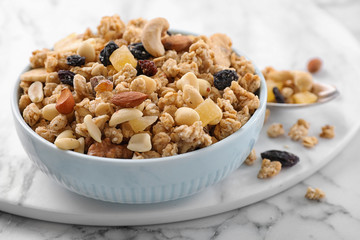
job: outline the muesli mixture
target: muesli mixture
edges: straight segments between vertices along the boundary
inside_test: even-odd
[[[242,127],[259,106],[259,99],[255,92],[260,88],[260,78],[256,75],[252,63],[232,50],[232,43],[230,38],[224,34],[217,33],[210,36],[192,36],[169,33],[169,22],[163,18],[156,18],[149,21],[141,18],[132,20],[125,24],[118,15],[103,17],[95,33],[88,28],[83,34],[72,34],[57,42],[52,49],[35,50],[30,58],[31,70],[22,74],[20,86],[23,92],[19,100],[19,107],[27,124],[38,134],[60,148],[96,156],[116,158],[131,158],[138,159],[170,156],[191,151],[208,146],[227,137]]]

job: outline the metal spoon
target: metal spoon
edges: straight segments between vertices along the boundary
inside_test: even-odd
[[[283,103],[269,102],[267,104],[268,107],[274,107],[291,108],[308,107],[317,105],[325,103],[330,101],[336,98],[340,93],[335,86],[327,84],[316,82],[314,82],[313,85],[312,93],[316,94],[318,96],[318,100],[315,103],[307,104]]]

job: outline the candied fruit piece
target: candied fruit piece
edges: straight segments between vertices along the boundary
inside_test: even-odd
[[[207,99],[196,107],[195,110],[199,115],[200,117],[200,121],[202,121],[202,125],[203,127],[209,124],[214,125],[220,122],[220,121],[222,117],[222,112],[218,105],[213,102],[209,97],[208,99]]]
[[[149,60],[139,60],[137,64],[136,71],[137,69],[137,75],[145,75],[150,77],[151,76],[155,75],[157,72],[157,68],[154,62]]]
[[[106,79],[105,77],[100,75],[101,76],[95,76],[90,79],[91,86],[93,90],[94,91],[95,91],[95,87],[98,85],[101,80],[105,80]]]
[[[293,95],[293,99],[296,104],[308,104],[315,103],[317,101],[318,97],[313,93],[307,91],[305,92],[300,92]]]
[[[109,80],[105,79],[103,80],[102,80],[98,83],[94,89],[97,93],[108,91],[112,91],[113,89],[113,82]]]
[[[156,121],[158,117],[156,116],[143,116],[129,121],[129,123],[131,127],[136,133],[142,131],[152,124]]]
[[[145,60],[150,58],[151,57],[150,53],[147,52],[144,47],[142,43],[140,42],[138,43],[134,43],[129,45],[128,47],[130,51],[133,55],[133,56],[139,60]]]
[[[128,63],[132,65],[135,68],[137,64],[137,62],[136,60],[129,50],[125,45],[123,45],[112,53],[110,57],[110,61],[116,70],[119,71],[124,67],[126,63]]]
[[[214,86],[219,90],[223,90],[227,87],[230,87],[232,81],[236,81],[240,78],[239,77],[236,72],[236,71],[228,69],[224,69],[226,70],[222,70],[214,74]]]
[[[110,41],[104,48],[100,53],[99,58],[102,64],[105,66],[111,65],[109,58],[115,50],[119,48],[119,46],[112,41]]]

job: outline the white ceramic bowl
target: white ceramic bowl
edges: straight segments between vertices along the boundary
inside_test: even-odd
[[[19,79],[15,82],[11,102],[11,106],[17,132],[20,140],[29,157],[44,173],[69,190],[88,197],[111,202],[136,204],[161,202],[178,199],[192,195],[220,181],[240,166],[247,157],[257,140],[264,121],[267,95],[265,80],[261,72],[256,67],[256,73],[261,79],[261,85],[259,93],[260,105],[248,122],[232,135],[210,146],[191,152],[169,157],[139,160],[123,159],[114,159],[91,156],[70,151],[61,150],[35,133],[25,122],[19,110],[18,101],[20,94]]]

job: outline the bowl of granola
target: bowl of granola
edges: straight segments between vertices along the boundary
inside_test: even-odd
[[[241,165],[250,153],[260,133],[264,120],[267,95],[265,80],[262,74],[250,60],[234,51],[229,37],[219,33],[207,37],[168,31],[169,23],[163,17],[150,20],[134,19],[125,24],[118,15],[109,17],[103,17],[95,33],[88,29],[82,34],[72,34],[54,44],[54,48],[34,51],[30,59],[30,65],[20,76],[14,87],[11,103],[16,129],[20,140],[29,157],[42,171],[64,187],[83,196],[110,202],[138,204],[162,202],[190,196],[220,181]]]

